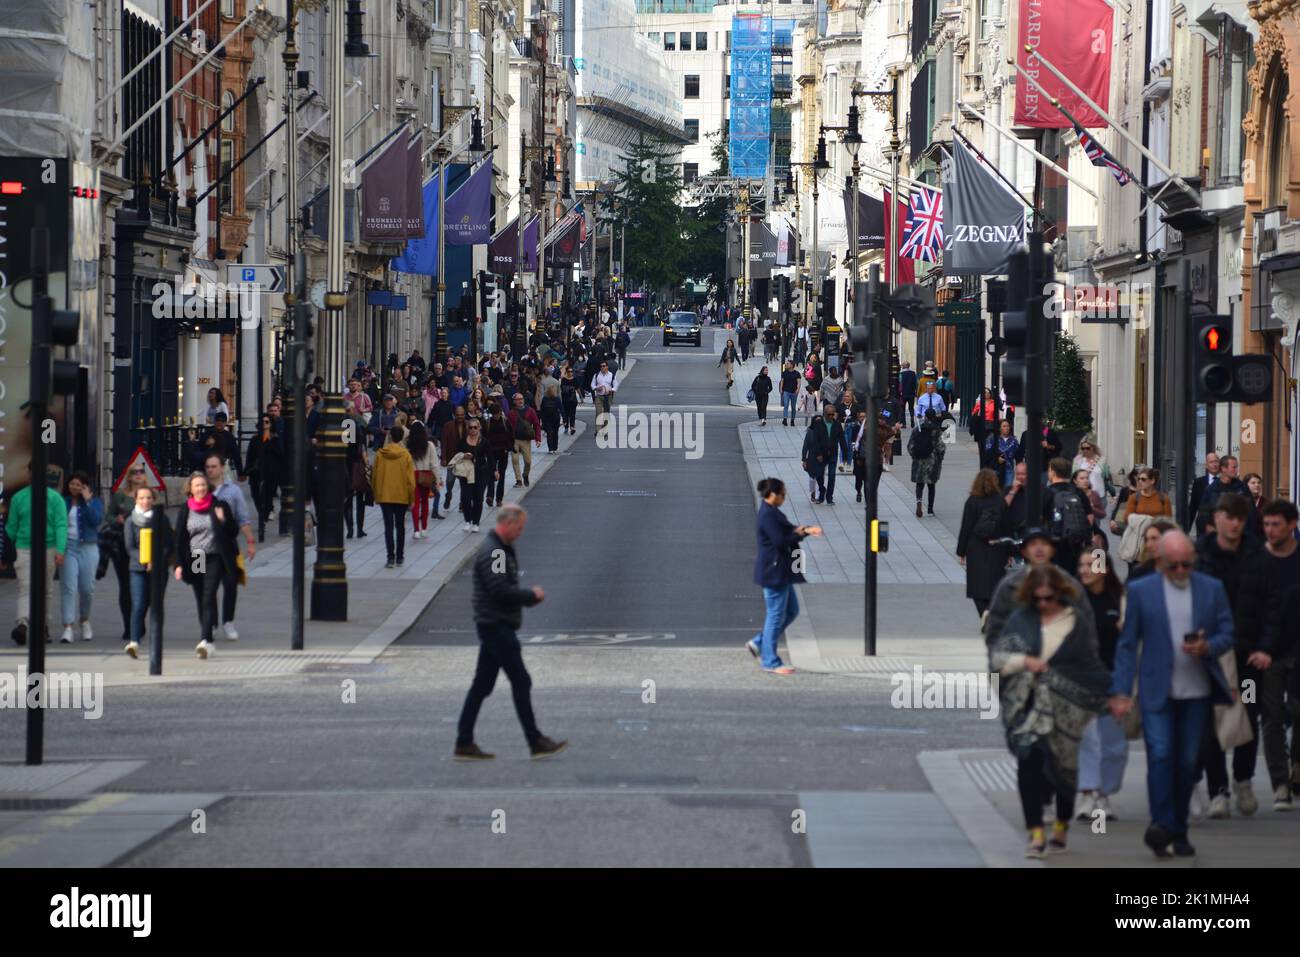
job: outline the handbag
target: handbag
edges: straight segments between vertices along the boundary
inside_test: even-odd
[[[429,470],[419,470],[415,473],[418,487],[425,489],[430,489],[434,488],[434,473]]]
[[[371,486],[365,463],[359,460],[353,464],[351,476],[351,488],[354,493],[367,494],[371,493]]]
[[[755,401],[755,392],[751,387],[747,392],[746,397],[747,401],[751,402]]]
[[[1230,649],[1218,658],[1234,698],[1231,704],[1215,704],[1214,709],[1214,721],[1215,733],[1220,746],[1224,751],[1247,744],[1253,740],[1254,734],[1253,724],[1237,690],[1239,686],[1235,650]]]

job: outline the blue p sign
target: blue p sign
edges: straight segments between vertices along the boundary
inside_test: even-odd
[[[242,270],[242,282],[256,282],[256,268],[246,268]]]

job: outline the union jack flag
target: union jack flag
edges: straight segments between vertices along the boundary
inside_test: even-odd
[[[1075,123],[1074,128],[1080,145],[1093,165],[1099,167],[1109,168],[1121,186],[1125,185],[1130,181],[1130,177],[1126,169],[1107,152],[1104,147],[1082,128]]]
[[[898,255],[903,258],[916,259],[932,263],[937,261],[943,245],[943,225],[942,192],[920,186],[911,196],[906,224],[903,231]]]

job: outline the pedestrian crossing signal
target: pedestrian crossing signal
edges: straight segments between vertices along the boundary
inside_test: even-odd
[[[872,519],[870,532],[871,538],[871,551],[875,553],[888,553],[889,537],[889,522],[876,519]]]
[[[1233,329],[1231,316],[1210,314],[1202,308],[1192,307],[1195,326],[1194,398],[1197,403],[1235,402],[1249,404],[1271,401],[1273,389],[1271,357],[1266,354],[1232,356]]]

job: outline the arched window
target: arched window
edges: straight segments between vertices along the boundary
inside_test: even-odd
[[[1286,206],[1288,201],[1289,160],[1290,156],[1289,127],[1285,104],[1289,91],[1289,80],[1287,74],[1279,68],[1269,97],[1268,136],[1269,147],[1268,192],[1266,207]]]
[[[231,110],[222,120],[221,127],[225,132],[233,132],[235,129],[235,111]],[[223,93],[221,107],[223,113],[235,103],[235,95],[228,90]]]

